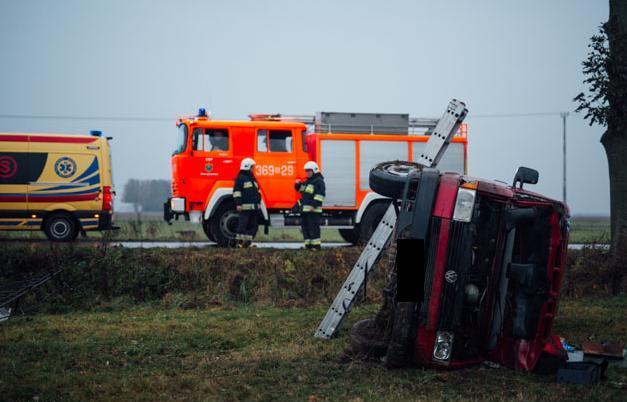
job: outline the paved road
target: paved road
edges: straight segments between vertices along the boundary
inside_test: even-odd
[[[120,246],[128,248],[169,248],[173,249],[178,248],[203,247],[215,247],[216,243],[208,241],[177,242],[175,241],[170,242],[164,241],[125,241],[117,242],[113,241],[108,244],[114,246]],[[303,248],[302,242],[254,242],[254,246],[258,248],[287,249],[298,249]],[[0,248],[2,242],[13,243],[27,242],[28,243],[49,243],[44,239],[4,239],[0,241]],[[348,243],[323,243],[322,248],[330,248],[345,247],[352,246]],[[585,244],[569,244],[569,249],[579,250],[586,246]],[[609,248],[608,244],[596,244],[594,248],[605,249]],[[78,243],[87,244],[95,244],[100,242],[95,240],[93,241],[84,241]]]
[[[182,248],[195,247],[216,246],[216,243],[210,242],[151,242],[112,242],[111,245],[117,245],[129,248]],[[258,248],[291,249],[298,249],[303,247],[303,244],[299,242],[254,242],[254,246]],[[346,247],[351,245],[348,243],[323,243],[321,247],[326,248]],[[583,244],[569,244],[569,249],[579,250],[586,246]],[[605,249],[610,246],[603,244],[599,244],[594,247]]]
[[[167,248],[182,248],[195,247],[216,246],[216,243],[210,242],[114,242],[110,244],[130,248],[156,248],[160,247]],[[303,243],[299,242],[254,242],[253,245],[258,248],[290,249],[296,249],[303,248]],[[351,245],[348,243],[323,243],[321,247],[325,248],[346,247]]]

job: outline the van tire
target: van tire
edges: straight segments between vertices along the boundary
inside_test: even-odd
[[[46,218],[43,229],[48,239],[52,241],[63,242],[72,241],[77,238],[79,231],[79,226],[77,221],[73,215],[65,212],[58,212],[52,214]]]
[[[368,206],[362,217],[359,227],[359,242],[363,244],[368,241],[376,229],[387,210],[390,204],[389,202],[376,202]]]
[[[338,229],[339,233],[343,240],[354,245],[358,244],[360,239],[360,235],[359,226],[354,227],[356,228],[348,229]]]
[[[235,234],[238,222],[238,218],[234,202],[227,201],[221,204],[209,221],[210,231],[215,240],[214,241],[221,247],[231,247],[235,246]],[[253,239],[255,237],[258,229],[258,225],[253,235]]]
[[[378,164],[370,171],[369,180],[370,188],[378,194],[394,199],[398,199],[402,198],[407,176],[410,171],[414,170],[421,169],[421,165],[412,162],[404,161],[390,161]]]

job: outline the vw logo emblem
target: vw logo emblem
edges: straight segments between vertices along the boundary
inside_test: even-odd
[[[75,174],[76,170],[76,164],[72,158],[66,157],[62,157],[57,160],[54,167],[55,169],[55,173],[62,178],[66,178],[70,177]]]
[[[445,274],[445,279],[448,283],[452,284],[456,282],[457,278],[457,274],[456,272],[452,270],[448,270]]]

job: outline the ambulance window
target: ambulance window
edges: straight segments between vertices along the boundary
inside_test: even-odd
[[[293,152],[292,132],[288,130],[269,130],[269,143],[271,152]]]
[[[267,130],[263,129],[259,129],[257,133],[257,151],[262,152],[266,152],[268,151],[267,140]]]

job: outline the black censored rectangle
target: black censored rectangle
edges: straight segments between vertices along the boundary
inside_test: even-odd
[[[397,274],[397,302],[422,302],[424,298],[425,260],[425,243],[423,239],[397,239],[397,246],[396,262]]]

